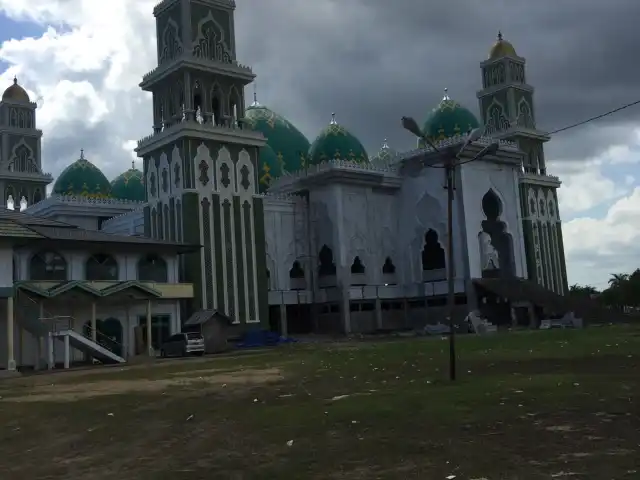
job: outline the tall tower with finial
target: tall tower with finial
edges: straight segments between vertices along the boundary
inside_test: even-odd
[[[42,172],[41,155],[41,143],[42,131],[36,128],[36,103],[31,101],[27,92],[14,76],[13,83],[4,91],[0,103],[0,194],[3,200],[2,206],[6,206],[7,200],[11,196],[16,206],[24,199],[27,205],[35,204],[46,197],[46,186],[53,180],[51,176]]]
[[[533,98],[534,88],[527,83],[525,59],[517,54],[513,45],[499,32],[496,41],[491,48],[487,59],[481,63],[482,77],[482,89],[477,93],[482,119],[488,135],[515,142],[524,155],[520,185],[520,193],[529,278],[557,293],[564,294],[568,290],[561,224],[558,207],[557,190],[561,184],[558,178],[548,175],[543,146],[549,139],[548,135],[537,128]]]
[[[257,195],[259,149],[266,143],[263,135],[248,128],[243,121],[245,110],[244,89],[255,77],[251,69],[237,62],[234,26],[235,0],[163,0],[155,8],[158,66],[142,78],[141,88],[152,93],[153,113],[153,134],[139,141],[136,151],[143,160],[148,205],[145,209],[145,233],[151,237],[200,244],[203,248],[185,259],[182,269],[183,278],[195,285],[194,309],[214,309],[224,312],[240,325],[267,321],[268,310],[263,207],[262,198]]]

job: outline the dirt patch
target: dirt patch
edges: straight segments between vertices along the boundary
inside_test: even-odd
[[[93,397],[134,393],[162,392],[170,388],[183,388],[190,390],[195,387],[220,389],[228,386],[251,386],[277,382],[283,379],[281,370],[277,368],[267,369],[248,369],[240,371],[228,371],[224,373],[156,380],[109,380],[93,382],[89,384],[51,385],[46,386],[42,385],[35,386],[25,395],[1,398],[1,402],[68,402]],[[194,372],[189,372],[192,376]]]

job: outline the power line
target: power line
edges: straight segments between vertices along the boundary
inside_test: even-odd
[[[640,100],[632,102],[617,108],[579,122],[553,131],[548,133],[548,135],[552,135],[580,126],[613,114],[636,105],[640,104]]]

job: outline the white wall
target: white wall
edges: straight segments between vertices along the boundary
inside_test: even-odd
[[[448,259],[447,248],[448,243],[447,230],[447,191],[444,187],[446,178],[444,169],[434,168],[425,168],[418,175],[405,177],[400,194],[395,214],[399,220],[396,235],[397,242],[396,247],[401,256],[401,260],[399,273],[404,283],[409,284],[422,283],[422,251],[424,246],[426,233],[430,228],[437,233],[439,242]],[[453,215],[454,267],[456,280],[463,280],[466,276],[466,265],[467,247],[466,242],[462,237],[464,231],[463,220],[458,209],[461,199],[456,190]],[[463,282],[456,282],[456,290],[463,291]]]
[[[478,235],[482,229],[481,222],[487,219],[482,209],[482,198],[488,191],[493,190],[502,203],[502,210],[500,218],[506,225],[506,231],[513,237],[513,251],[516,276],[527,278],[527,272],[523,233],[521,209],[519,194],[518,166],[510,164],[499,164],[486,161],[477,161],[464,164],[460,168],[460,175],[464,193],[464,211],[466,227],[466,240],[469,258],[470,277],[475,278],[481,277],[481,259]]]
[[[0,245],[0,287],[13,287],[13,247],[5,245]]]
[[[270,275],[270,290],[287,290],[291,289],[289,274],[294,262],[299,261],[301,266],[304,270],[308,288],[310,285],[312,270],[316,262],[308,258],[307,210],[305,200],[296,196],[289,198],[276,198],[267,196],[264,200],[266,249],[267,265]]]

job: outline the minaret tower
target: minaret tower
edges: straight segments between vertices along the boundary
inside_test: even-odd
[[[483,87],[477,94],[479,100],[481,117],[486,129],[486,135],[515,142],[524,154],[520,184],[520,190],[529,278],[557,293],[564,294],[568,289],[561,223],[558,206],[557,191],[561,184],[558,178],[547,174],[544,145],[549,139],[548,135],[537,128],[533,97],[535,89],[526,82],[525,59],[517,55],[514,46],[499,33],[497,39],[491,48],[487,60],[481,63]]]
[[[237,62],[234,29],[235,0],[163,0],[155,8],[158,66],[142,78],[141,88],[152,93],[153,113],[153,134],[139,141],[136,151],[143,158],[145,186],[148,205],[145,209],[145,233],[150,237],[204,245],[200,252],[186,256],[182,266],[182,277],[195,285],[195,299],[192,309],[216,309],[229,315],[237,324],[248,324],[267,321],[268,311],[263,204],[257,193],[259,149],[266,143],[262,134],[249,130],[242,121],[245,110],[244,89],[255,77],[250,68]]]
[[[0,102],[0,189],[3,202],[1,207],[6,207],[9,196],[16,206],[26,201],[27,206],[36,203],[45,198],[46,194],[46,186],[53,180],[51,175],[42,173],[41,165],[41,143],[42,131],[36,128],[36,103],[32,102],[27,92],[18,82],[16,77],[13,82],[4,92]]]

